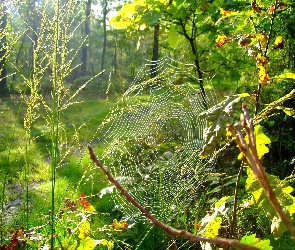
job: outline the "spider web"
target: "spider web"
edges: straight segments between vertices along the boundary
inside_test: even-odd
[[[206,126],[205,120],[199,119],[198,114],[205,110],[204,99],[209,106],[216,102],[212,91],[208,91],[203,99],[199,86],[198,80],[195,76],[195,67],[191,64],[182,64],[170,58],[163,58],[156,63],[151,61],[144,65],[140,70],[134,80],[118,102],[116,107],[98,129],[98,141],[106,147],[100,159],[110,172],[129,192],[141,205],[147,208],[160,219],[167,221],[172,213],[178,213],[197,200],[198,196],[203,188],[203,183],[207,174],[212,170],[216,158],[208,158],[201,160],[199,156],[203,145],[203,132]],[[120,195],[115,195],[114,199],[128,216],[135,218],[140,217],[140,213]],[[152,64],[157,74],[155,78],[150,78]]]

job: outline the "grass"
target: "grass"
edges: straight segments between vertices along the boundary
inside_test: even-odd
[[[30,207],[29,211],[30,217],[30,227],[39,225],[45,221],[40,221],[40,215],[47,215],[51,208],[50,199],[51,186],[50,167],[50,146],[51,142],[46,123],[42,117],[42,112],[40,119],[36,120],[31,131],[32,139],[28,146],[26,139],[26,133],[23,127],[23,120],[26,107],[20,104],[22,101],[20,96],[13,95],[10,98],[2,99],[0,103],[0,118],[2,126],[0,132],[0,177],[2,181],[6,174],[9,185],[5,193],[5,205],[18,199],[22,200],[24,205],[25,181],[24,169],[26,165],[30,166],[30,173],[28,177],[29,193],[28,192]],[[92,141],[97,128],[114,104],[114,100],[109,101],[108,108],[105,99],[100,99],[93,95],[90,98],[91,91],[82,91],[80,97],[80,102],[69,107],[66,111],[61,114],[62,131],[68,138],[65,151],[72,149],[71,153],[67,154],[62,160],[56,171],[56,186],[55,199],[56,207],[60,206],[65,198],[78,199],[81,192],[90,196],[98,193],[108,185],[107,179],[96,170],[92,170],[92,164],[89,159],[86,145]],[[106,195],[99,203],[98,208],[102,209],[106,203],[105,209],[110,209],[110,196]],[[12,224],[17,225],[21,225],[23,214],[20,207],[19,213],[13,215],[14,218]],[[14,187],[18,185],[21,187],[21,193],[13,193]],[[89,202],[98,203],[98,198],[92,197]],[[97,153],[103,152],[103,148],[98,148]],[[25,154],[25,147],[27,147],[27,154]]]

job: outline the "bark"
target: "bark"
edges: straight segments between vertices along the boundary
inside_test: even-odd
[[[6,45],[7,44],[6,37],[7,16],[7,11],[6,2],[3,0],[1,0],[2,14],[1,12],[0,23],[0,30],[2,34],[2,36],[0,38],[0,96],[4,96],[8,94],[8,91],[6,75],[6,56],[7,52]]]
[[[159,24],[156,24],[154,28],[154,36],[153,51],[153,55],[152,60],[153,62],[151,66],[151,78],[156,77],[157,73],[156,71],[158,56],[159,58]]]
[[[106,23],[106,19],[108,12],[107,5],[108,7],[108,0],[103,0],[102,4],[103,8],[103,39],[103,46],[101,62],[101,71],[105,70],[104,69],[105,61],[106,48],[107,42]]]
[[[203,78],[203,74],[200,66],[199,59],[199,55],[197,49],[196,41],[197,35],[197,30],[196,32],[197,27],[195,23],[193,21],[192,26],[192,34],[190,35],[187,33],[184,22],[181,20],[179,20],[182,28],[183,34],[189,43],[193,54],[195,57],[194,63],[196,67],[199,84],[201,93],[202,101],[203,105],[205,109],[208,109],[208,105],[206,99],[206,94],[204,86]]]

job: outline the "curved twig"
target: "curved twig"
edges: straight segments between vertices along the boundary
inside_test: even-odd
[[[107,177],[111,183],[113,183],[123,196],[137,208],[143,213],[144,213],[147,218],[150,219],[153,224],[159,227],[163,230],[168,234],[177,237],[182,237],[187,239],[192,242],[197,242],[201,241],[210,243],[218,245],[222,245],[232,247],[234,247],[246,250],[260,250],[253,246],[247,245],[240,242],[236,240],[227,239],[223,238],[210,238],[202,236],[192,234],[188,232],[183,230],[179,230],[169,226],[160,221],[151,214],[148,209],[142,206],[130,195],[127,190],[123,188],[119,182],[114,178],[97,158],[94,153],[90,145],[87,146],[89,151],[90,157],[95,164],[102,170]]]

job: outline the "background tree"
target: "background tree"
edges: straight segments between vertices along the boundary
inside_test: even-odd
[[[82,37],[85,37],[87,42],[83,45],[81,53],[81,73],[84,77],[87,73],[87,69],[88,59],[88,51],[92,50],[89,48],[90,44],[90,30],[91,8],[92,0],[87,0],[85,3],[85,16],[84,27],[82,30]]]
[[[102,11],[102,15],[103,33],[103,45],[101,59],[101,70],[102,72],[105,68],[105,59],[107,44],[107,15],[109,11],[108,6],[108,0],[103,0],[102,2],[101,0]]]
[[[1,10],[0,17],[0,96],[4,96],[8,94],[7,79],[6,71],[7,51],[6,31],[7,23],[7,9],[6,2],[5,0],[1,0],[0,5]]]

